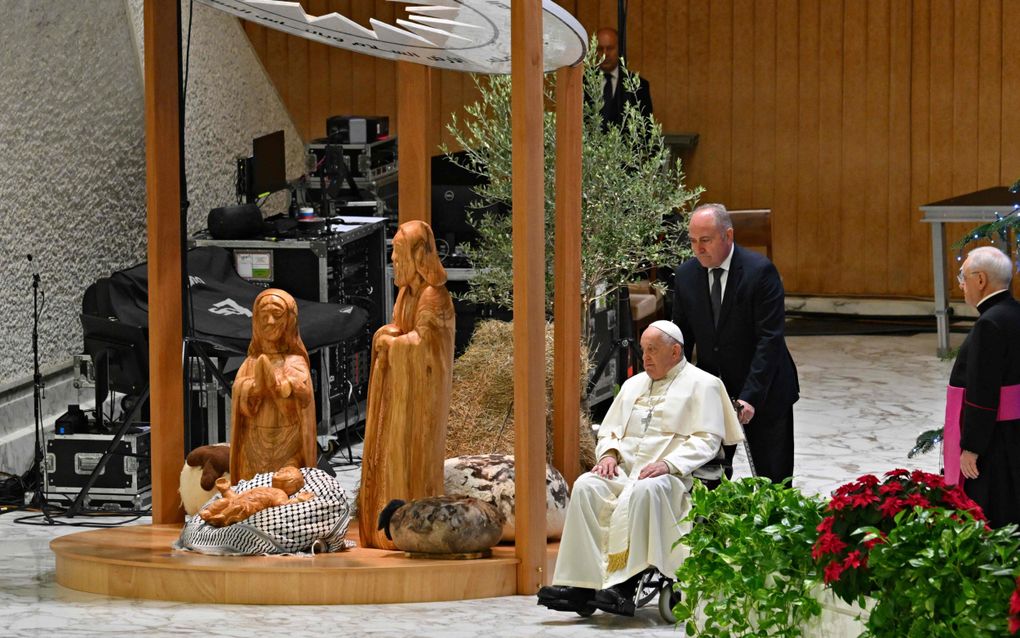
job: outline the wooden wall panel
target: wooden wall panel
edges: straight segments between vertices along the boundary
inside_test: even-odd
[[[815,211],[821,207],[818,185],[821,173],[824,169],[819,166],[818,159],[820,155],[819,80],[819,0],[805,0],[800,3],[797,24],[798,79],[795,103],[790,106],[797,113],[796,134],[798,153],[797,211]],[[796,265],[800,287],[819,290],[827,274],[827,256],[823,251],[799,249],[818,242],[819,217],[815,215],[798,215],[796,227],[796,243],[798,247]],[[739,194],[734,191],[729,199],[736,199]]]
[[[773,209],[774,253],[789,294],[932,297],[929,228],[920,223],[920,204],[997,184],[1012,184],[1020,171],[1020,61],[1006,45],[1020,37],[1020,1],[1003,0],[634,0],[629,2],[628,65],[650,79],[656,115],[666,132],[699,132],[699,147],[685,155],[688,182],[706,187],[705,201],[721,201],[734,208],[765,207]],[[323,135],[325,116],[341,113],[385,114],[397,133],[394,64],[290,38],[247,23],[243,27],[305,139]],[[446,127],[450,115],[478,97],[470,77],[444,70],[433,74],[433,133],[437,144],[453,145]],[[370,17],[389,21],[404,15],[403,5],[382,0],[303,0],[310,13],[336,10],[366,25]],[[564,0],[561,4],[589,30],[616,25],[617,0]],[[953,225],[946,231],[952,243],[968,225]]]
[[[930,199],[928,163],[930,155],[930,103],[930,57],[930,3],[918,2],[912,6],[910,83],[911,99],[910,132],[911,143],[910,158],[910,203],[934,201]],[[914,227],[920,227],[922,233],[912,232],[909,248],[911,255],[929,255],[927,260],[918,259],[928,270],[924,272],[914,264],[909,283],[909,291],[933,290],[931,260],[930,231],[924,224],[916,223]],[[911,211],[910,220],[920,220],[919,212]]]
[[[911,52],[911,7],[908,3],[894,1],[889,6],[889,94],[888,143],[889,159],[886,209],[888,230],[886,249],[892,265],[887,274],[889,292],[896,296],[908,295],[910,291],[911,271],[917,268],[916,252],[906,249],[911,246],[915,235],[922,241],[930,237],[929,229],[918,221],[920,213],[911,214],[911,134],[911,93],[910,74]],[[923,241],[917,245],[921,255],[926,251]]]
[[[843,179],[842,164],[843,145],[842,128],[829,123],[842,122],[843,104],[843,2],[824,1],[819,6],[819,80],[818,115],[819,137],[817,166],[818,202],[826,207],[841,200]],[[811,285],[822,293],[832,293],[838,290],[838,280],[824,264],[840,261],[842,232],[842,221],[839,215],[832,215],[827,218],[813,217],[815,240],[822,245],[830,246],[833,250],[811,252],[824,261],[817,265],[819,271]]]
[[[790,265],[783,273],[788,282],[784,285],[795,288],[789,274],[796,275],[794,265],[800,251],[805,248],[798,244],[797,234],[799,202],[797,196],[799,179],[798,113],[799,61],[797,38],[799,17],[797,3],[789,0],[778,0],[776,15],[776,91],[778,100],[775,128],[775,201],[784,202],[783,207],[773,207],[773,232],[774,256],[784,255]],[[727,197],[727,193],[716,193],[713,197],[733,208],[748,208],[752,207]],[[701,182],[708,188],[712,188],[711,176],[707,174]],[[698,154],[704,154],[705,148],[711,148],[711,144],[698,148]],[[691,127],[696,130],[702,130],[703,124]]]
[[[864,142],[867,152],[865,171],[864,230],[867,236],[877,238],[865,245],[872,249],[860,254],[864,264],[864,278],[853,282],[850,292],[862,295],[870,285],[888,289],[888,276],[890,269],[896,267],[897,256],[889,255],[890,230],[887,217],[889,159],[889,0],[873,0],[867,3],[866,76],[865,100],[866,124],[864,131]]]

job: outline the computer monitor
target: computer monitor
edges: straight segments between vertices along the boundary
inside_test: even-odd
[[[251,195],[256,198],[282,189],[287,188],[285,142],[284,131],[282,130],[253,139],[253,154],[251,160]]]

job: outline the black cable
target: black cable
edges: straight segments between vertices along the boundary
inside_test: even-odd
[[[63,526],[85,528],[112,528],[134,522],[145,516],[149,516],[151,512],[140,512],[136,511],[100,513],[78,513],[76,517],[110,518],[131,517],[124,520],[108,523],[69,522],[58,520],[61,514],[56,512],[52,514],[44,510],[42,513],[27,515],[12,521],[17,524],[36,526]],[[41,517],[45,517],[47,522],[37,522]]]
[[[183,92],[186,102],[186,98],[188,90],[188,84],[190,65],[190,54],[191,32],[193,21],[193,14],[194,0],[190,0],[189,5],[188,29],[187,33],[185,57],[185,62],[183,88]]]

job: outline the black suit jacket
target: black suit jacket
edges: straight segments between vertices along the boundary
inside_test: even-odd
[[[614,124],[619,127],[622,123],[624,106],[627,102],[633,104],[644,114],[648,115],[652,114],[652,101],[650,91],[650,85],[647,79],[639,76],[639,85],[635,94],[626,90],[627,79],[631,74],[621,66],[620,73],[612,100],[605,104],[603,111],[603,121],[607,124]]]
[[[766,257],[735,244],[717,327],[713,321],[707,271],[695,258],[678,267],[675,277],[673,320],[683,330],[686,356],[691,359],[697,348],[697,366],[720,377],[732,397],[744,400],[755,408],[754,421],[770,422],[780,418],[799,397],[799,385],[795,365],[785,343],[784,332],[785,323],[784,290],[777,269]]]

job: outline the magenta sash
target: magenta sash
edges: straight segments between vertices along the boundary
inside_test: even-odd
[[[947,393],[944,433],[943,437],[944,471],[945,482],[951,485],[964,482],[960,473],[961,438],[960,421],[965,394],[965,388],[948,385]],[[1020,384],[1001,387],[999,405],[996,417],[996,421],[1007,421],[1020,419]]]

